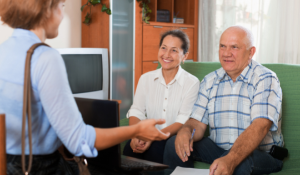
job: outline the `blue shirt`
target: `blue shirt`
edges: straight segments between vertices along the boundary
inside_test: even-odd
[[[33,155],[39,155],[50,154],[57,150],[63,143],[71,153],[77,156],[84,155],[88,157],[93,157],[97,156],[97,151],[94,147],[96,136],[95,129],[91,126],[85,124],[75,102],[70,89],[67,77],[65,66],[62,57],[55,49],[44,46],[40,46],[35,51],[32,57],[31,66],[31,76],[33,93],[32,96],[32,133]],[[15,29],[13,35],[6,41],[0,45],[0,113],[6,113],[6,151],[8,154],[21,155],[21,140],[23,95],[24,69],[27,50],[35,43],[40,43],[41,41],[33,32],[21,29]],[[26,154],[29,154],[28,138],[26,134]]]
[[[253,60],[252,60],[238,77],[234,83],[222,67],[221,68],[207,75],[201,82],[198,97],[192,112],[191,117],[206,124],[209,124],[210,130],[210,139],[212,140],[220,147],[227,150],[231,148],[238,136],[257,118],[266,118],[273,122],[273,123],[269,131],[258,147],[259,150],[269,151],[272,145],[283,146],[283,137],[281,131],[281,115],[282,93],[279,81],[275,73]]]

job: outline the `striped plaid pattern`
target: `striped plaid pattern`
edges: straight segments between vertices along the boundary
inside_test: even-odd
[[[272,145],[284,146],[283,137],[281,131],[281,114],[282,92],[279,81],[275,73],[253,60],[252,60],[237,79],[235,83],[227,74],[223,68],[221,68],[207,75],[201,82],[197,100],[194,105],[191,117],[206,124],[209,124],[210,130],[210,139],[214,141],[218,146],[226,150],[230,149],[239,135],[257,118],[265,118],[271,120],[273,124],[266,136],[260,144],[258,148],[259,150],[269,151]]]

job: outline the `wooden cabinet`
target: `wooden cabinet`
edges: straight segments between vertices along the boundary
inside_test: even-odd
[[[194,28],[183,27],[179,27],[179,29],[183,31],[188,35],[190,42],[189,55],[187,59],[190,60],[194,60],[194,57],[196,62],[197,60],[197,56],[198,55],[194,56]]]
[[[157,57],[159,46],[160,37],[162,33],[167,31],[170,30],[170,27],[156,26],[148,25],[144,25],[143,28],[143,43],[142,47],[143,51],[142,53],[143,57],[142,61],[157,61]]]
[[[158,61],[144,61],[143,64],[143,74],[150,71],[155,70],[158,66]]]
[[[136,2],[136,20],[135,31],[136,29],[135,38],[135,88],[137,84],[139,79],[142,74],[156,69],[158,64],[157,60],[157,56],[159,47],[160,38],[163,33],[169,30],[178,29],[183,31],[189,36],[190,42],[190,46],[188,60],[198,61],[197,60],[198,34],[198,7],[199,3],[198,0],[152,0],[148,7],[153,11],[150,15],[150,20],[148,25],[142,21],[142,16],[141,12],[142,10],[139,6],[138,2]],[[157,10],[161,9],[170,11],[170,18],[169,22],[157,22]],[[173,23],[173,18],[176,13],[178,18],[184,18],[184,24]]]

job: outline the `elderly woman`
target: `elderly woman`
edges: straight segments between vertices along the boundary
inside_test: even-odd
[[[142,75],[139,81],[136,91],[133,104],[128,112],[129,120],[129,125],[133,125],[145,119],[153,119],[162,118],[166,120],[166,123],[156,127],[163,132],[170,132],[171,135],[175,135],[179,129],[188,119],[194,104],[196,100],[200,82],[196,77],[190,74],[181,68],[180,63],[184,62],[188,57],[189,41],[188,36],[180,30],[172,30],[163,34],[160,40],[158,55],[158,60],[161,65],[160,69],[149,72]],[[163,156],[166,140],[153,142],[135,138],[127,142],[123,152],[124,155],[152,161],[160,163],[163,163]]]
[[[77,156],[85,155],[83,156],[93,157],[97,156],[97,150],[104,149],[128,139],[133,138],[137,138],[145,140],[160,140],[168,138],[169,134],[165,134],[155,128],[155,124],[163,124],[165,120],[149,120],[132,126],[107,129],[99,129],[85,124],[77,107],[69,86],[65,67],[61,56],[55,49],[44,46],[40,46],[35,51],[32,57],[31,65],[32,95],[32,128],[33,160],[32,171],[37,174],[62,174],[62,172],[70,171],[70,167],[63,159],[57,150],[63,143],[70,152]],[[64,0],[0,0],[0,17],[3,22],[15,29],[13,35],[6,41],[0,45],[0,113],[6,113],[7,143],[6,142],[7,161],[7,174],[22,174],[21,157],[21,134],[23,87],[24,72],[26,52],[33,44],[43,42],[47,39],[55,38],[58,34],[58,28],[63,17]],[[29,155],[28,142],[28,136],[26,136],[26,147],[25,154]],[[71,170],[70,174],[74,174]]]

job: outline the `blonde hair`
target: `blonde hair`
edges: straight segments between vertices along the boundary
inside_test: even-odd
[[[59,2],[65,0],[0,0],[0,13],[1,21],[13,28],[20,28],[30,30],[35,28],[41,26],[45,25],[47,21],[50,17],[54,8],[56,8]]]

